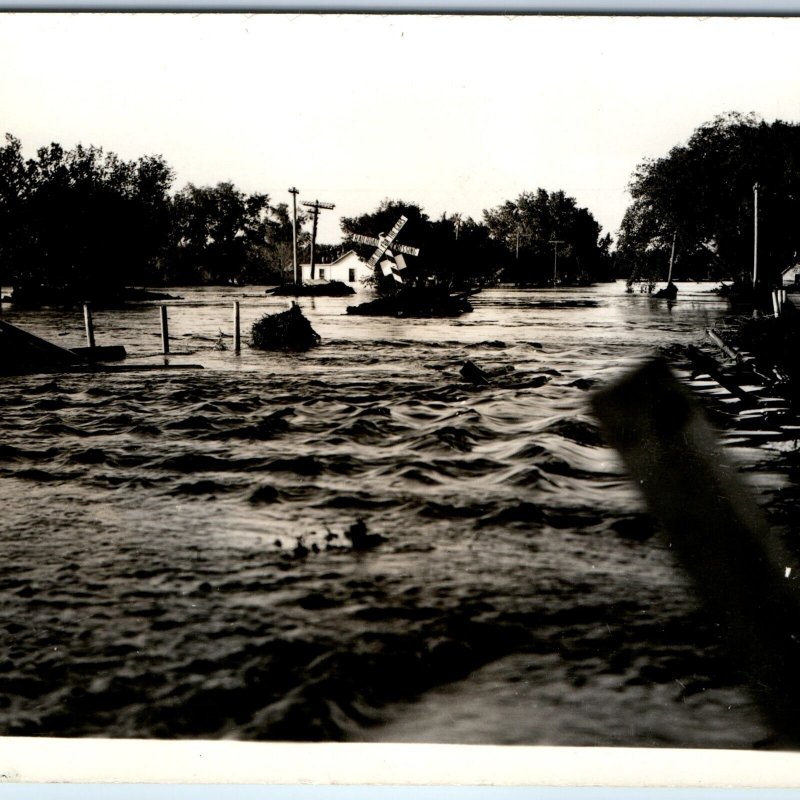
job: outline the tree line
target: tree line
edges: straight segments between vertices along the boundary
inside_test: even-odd
[[[457,290],[506,280],[520,286],[574,285],[621,277],[649,288],[666,278],[673,239],[676,246],[675,279],[730,279],[745,286],[752,277],[755,189],[758,185],[759,280],[766,285],[778,282],[781,270],[797,262],[800,245],[800,124],[779,121],[769,124],[754,116],[728,113],[698,127],[687,142],[674,147],[663,157],[642,161],[628,184],[632,199],[623,219],[615,250],[590,211],[562,192],[535,189],[484,211],[480,220],[455,212],[431,219],[418,203],[386,199],[375,211],[341,219],[342,245],[317,245],[317,261],[331,260],[351,247],[367,258],[372,249],[352,241],[355,233],[375,235],[389,231],[402,213],[409,218],[400,239],[421,249],[420,257],[409,260],[421,275]],[[173,189],[175,173],[162,156],[151,155],[128,161],[99,147],[78,145],[70,150],[54,143],[25,159],[20,141],[8,133],[0,150],[0,283],[13,286],[18,297],[73,299],[114,296],[123,286],[163,286],[208,283],[269,284],[291,279],[292,221],[288,203],[273,202],[266,193],[247,194],[230,182]],[[297,215],[300,261],[308,260],[310,235],[302,227],[308,221],[302,211]]]
[[[340,220],[345,244],[367,258],[372,247],[354,242],[353,234],[377,235],[388,232],[403,214],[408,220],[397,239],[402,242],[420,248],[419,256],[405,259],[414,274],[454,290],[474,288],[499,282],[511,282],[518,286],[552,286],[554,282],[571,285],[611,279],[612,261],[609,236],[601,236],[601,228],[589,211],[561,191],[551,192],[539,189],[534,192],[523,192],[515,201],[507,201],[497,208],[484,210],[481,222],[460,213],[444,214],[432,220],[418,204],[399,200],[384,200],[375,212]],[[553,251],[557,240],[558,252]]]
[[[288,203],[274,203],[266,193],[245,193],[228,181],[212,186],[188,185],[173,191],[174,171],[160,154],[126,160],[99,147],[78,145],[70,150],[55,143],[37,150],[34,158],[24,158],[20,140],[8,133],[0,150],[0,283],[13,286],[16,299],[75,301],[82,299],[112,299],[122,295],[122,287],[202,284],[270,284],[292,279],[292,219]],[[600,227],[590,212],[562,193],[538,189],[484,212],[480,222],[456,212],[431,219],[417,203],[386,199],[375,212],[340,220],[344,239],[341,245],[317,244],[317,261],[331,260],[351,247],[368,258],[372,248],[353,242],[353,233],[374,235],[389,231],[402,213],[409,218],[401,239],[420,247],[420,257],[412,260],[419,274],[454,289],[487,285],[503,279],[521,285],[547,285],[553,282],[553,261],[557,258],[559,283],[591,282],[611,277],[610,237],[601,237]],[[308,260],[310,235],[301,227],[309,220],[298,212],[298,244],[300,261]]]
[[[797,262],[800,242],[800,125],[779,121],[769,124],[752,114],[728,113],[698,127],[686,143],[673,147],[665,157],[645,160],[638,166],[630,182],[631,203],[623,219],[618,242],[617,267],[631,285],[637,283],[649,289],[658,281],[666,280],[673,239],[675,243],[674,279],[732,280],[742,288],[752,284],[754,249],[754,217],[757,187],[758,217],[758,282],[766,287],[780,282],[781,271]]]
[[[159,286],[206,283],[267,283],[280,281],[292,255],[292,220],[286,203],[272,204],[267,194],[246,194],[228,181],[212,186],[188,185],[173,193],[174,171],[161,156],[146,156],[129,161],[95,146],[66,149],[55,143],[39,149],[34,158],[24,159],[20,141],[7,133],[4,146],[0,148],[0,282],[12,286],[19,299],[46,299],[114,298],[124,286]],[[307,247],[307,235],[300,233],[299,244]]]

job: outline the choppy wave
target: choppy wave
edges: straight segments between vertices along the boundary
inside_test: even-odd
[[[173,324],[178,335],[194,332],[205,371],[16,377],[0,385],[0,491],[4,512],[0,569],[0,623],[9,646],[0,662],[0,732],[7,735],[213,737],[268,739],[409,739],[533,743],[749,746],[766,735],[741,688],[742,677],[722,658],[714,627],[704,618],[588,412],[586,393],[672,336],[694,337],[723,306],[703,297],[672,310],[603,289],[595,296],[538,297],[532,292],[487,292],[475,298],[475,313],[457,322],[352,320],[327,300],[305,309],[325,341],[316,352],[294,356],[244,352],[240,363],[210,349],[228,304],[188,303]],[[154,320],[143,309],[116,324],[132,354],[145,350]],[[475,360],[492,377],[488,386],[473,386],[459,376],[465,359]],[[358,519],[383,542],[359,550],[348,536]],[[514,697],[522,697],[529,714],[500,730]],[[45,312],[27,321],[36,332],[45,334],[50,320]],[[761,463],[745,446],[750,465]],[[789,507],[790,493],[775,508]]]

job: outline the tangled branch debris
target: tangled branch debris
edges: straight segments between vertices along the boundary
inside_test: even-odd
[[[291,308],[284,312],[266,315],[253,324],[251,334],[251,346],[256,349],[267,350],[278,350],[305,351],[320,344],[321,338],[313,329],[298,305],[293,303]]]

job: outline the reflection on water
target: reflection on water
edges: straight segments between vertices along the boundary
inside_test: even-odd
[[[220,331],[230,335],[233,298],[240,299],[244,338],[255,318],[288,307],[287,299],[266,297],[259,290],[185,289],[170,307],[171,361],[204,365],[203,371],[21,377],[3,380],[0,451],[4,559],[0,565],[0,623],[9,646],[0,664],[0,733],[13,734],[406,740],[516,743],[747,746],[766,735],[740,687],[741,677],[720,655],[713,627],[697,609],[611,451],[604,447],[585,403],[590,389],[669,342],[694,342],[727,308],[703,285],[682,285],[675,304],[625,292],[617,285],[551,291],[488,290],[474,298],[475,312],[453,321],[347,318],[347,298],[302,299],[300,303],[324,345],[301,355],[213,350]],[[161,363],[158,308],[144,303],[132,309],[94,312],[98,344],[125,344],[130,362]],[[5,306],[4,319],[66,346],[83,345],[79,312],[17,310]],[[374,549],[355,553],[343,533],[358,519],[387,540]],[[484,369],[505,368],[487,387],[462,383],[459,368],[468,357]],[[770,456],[745,444],[740,453],[751,465]]]

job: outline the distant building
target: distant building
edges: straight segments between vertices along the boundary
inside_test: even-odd
[[[362,279],[373,276],[374,270],[351,249],[331,263],[315,263],[315,280],[340,281],[357,289],[363,286]],[[301,264],[301,274],[303,283],[309,282],[311,278],[310,271],[310,264]]]
[[[782,285],[786,286],[789,285],[800,285],[800,263],[798,263],[785,269],[782,273]]]

